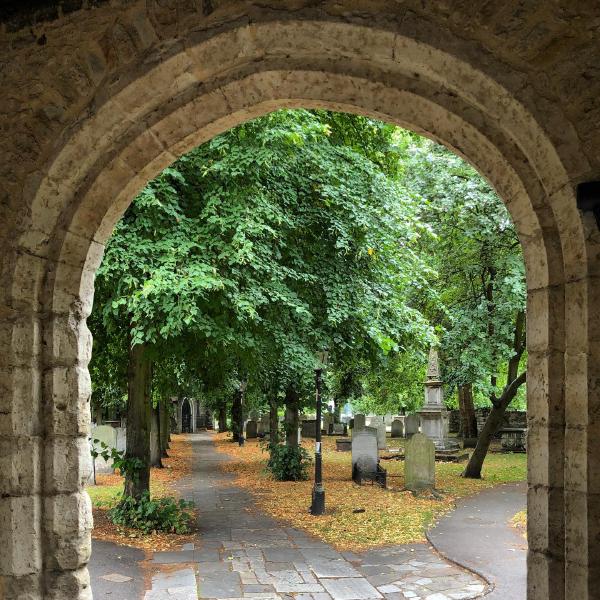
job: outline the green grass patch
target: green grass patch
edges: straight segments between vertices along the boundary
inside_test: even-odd
[[[116,505],[121,499],[123,491],[123,484],[119,484],[115,485],[92,485],[87,487],[86,489],[91,499],[93,506],[97,508],[109,509]]]

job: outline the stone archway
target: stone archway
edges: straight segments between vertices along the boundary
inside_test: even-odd
[[[583,217],[576,209],[573,184],[593,172],[581,137],[559,106],[533,98],[522,78],[496,55],[476,53],[469,42],[451,31],[437,31],[429,17],[398,17],[388,2],[389,19],[380,12],[349,14],[294,9],[285,14],[255,8],[249,17],[234,11],[216,24],[178,12],[171,21],[152,3],[136,3],[117,21],[103,8],[88,22],[103,33],[101,51],[76,37],[70,69],[56,69],[70,84],[63,88],[58,74],[52,91],[75,107],[72,114],[59,116],[60,102],[44,115],[32,114],[20,147],[39,155],[39,162],[23,170],[15,153],[5,155],[15,171],[3,179],[18,199],[7,204],[0,240],[3,250],[0,344],[4,358],[0,380],[7,408],[0,413],[1,441],[11,451],[0,453],[0,583],[7,598],[90,598],[87,568],[92,513],[83,486],[89,471],[88,436],[90,385],[87,367],[92,345],[85,321],[91,309],[94,273],[112,228],[140,187],[179,155],[240,122],[281,107],[317,107],[358,112],[402,125],[434,138],[468,159],[495,186],[515,221],[524,250],[528,282],[529,417],[529,600],[563,600],[566,595],[592,599],[600,573],[598,527],[600,471],[590,457],[596,446],[594,411],[598,398],[600,303],[598,232],[592,215]],[[60,136],[46,140],[44,136],[61,117]],[[77,23],[78,15],[62,26],[66,36]],[[78,94],[93,99],[77,107]],[[106,71],[95,80],[95,69]]]

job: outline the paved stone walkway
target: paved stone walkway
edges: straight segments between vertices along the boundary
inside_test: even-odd
[[[146,592],[145,600],[247,599],[252,598],[264,600],[294,597],[298,600],[372,600],[385,598],[391,600],[460,600],[479,597],[488,589],[485,582],[475,575],[444,560],[427,544],[391,547],[360,553],[341,553],[302,532],[282,525],[254,508],[251,496],[241,489],[221,485],[231,477],[219,470],[218,463],[228,459],[215,451],[210,433],[192,435],[194,458],[193,473],[179,484],[180,491],[188,499],[192,499],[200,509],[200,544],[177,552],[154,553],[153,562],[156,566],[151,590]]]
[[[145,557],[144,551],[99,540],[92,540],[92,559],[89,565],[89,570],[94,600],[131,600],[139,598],[143,598],[145,590],[144,574],[140,566]]]
[[[526,564],[527,542],[514,528],[507,526],[508,521],[518,512],[525,509],[527,485],[523,482],[517,484],[503,485],[482,492],[474,496],[458,501],[456,509],[443,518],[436,527],[428,533],[428,537],[440,551],[460,563],[484,575],[494,585],[494,589],[485,600],[524,600],[526,596]]]

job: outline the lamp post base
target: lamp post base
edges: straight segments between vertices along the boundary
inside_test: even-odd
[[[313,488],[312,497],[312,503],[310,509],[310,514],[317,516],[325,514],[325,491],[322,484],[315,484]]]

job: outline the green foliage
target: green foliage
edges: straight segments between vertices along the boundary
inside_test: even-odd
[[[100,455],[106,461],[111,461],[114,468],[119,470],[122,476],[135,480],[139,475],[140,470],[143,468],[144,464],[142,460],[136,457],[127,458],[124,451],[120,451],[113,447],[109,447],[106,443],[96,439],[93,440],[94,445],[91,449],[91,454],[94,460]],[[98,446],[102,449],[98,450]]]
[[[144,188],[115,229],[96,279],[96,306],[89,323],[95,338],[91,366],[94,400],[108,407],[124,404],[128,345],[145,342],[153,358],[153,397],[201,396],[214,408],[227,405],[242,380],[247,380],[246,408],[267,406],[269,398],[281,402],[285,388],[294,387],[305,405],[312,402],[314,351],[328,345],[331,355],[324,391],[342,404],[350,400],[357,409],[379,412],[417,409],[423,400],[422,384],[429,345],[438,342],[449,398],[457,385],[472,384],[476,403],[486,405],[504,387],[509,359],[514,355],[515,316],[525,308],[524,266],[516,233],[503,203],[475,170],[448,150],[407,131],[364,117],[323,111],[283,110],[249,122],[220,135],[177,160]],[[515,402],[524,404],[523,390]]]
[[[298,481],[308,479],[308,470],[311,463],[311,459],[309,454],[302,446],[288,446],[284,444],[269,444],[268,449],[270,457],[267,463],[267,468],[275,479],[281,481]]]
[[[193,515],[190,509],[194,506],[194,502],[189,502],[182,499],[178,500],[170,497],[151,499],[149,493],[145,493],[139,500],[131,497],[123,497],[119,504],[108,511],[108,518],[115,524],[138,529],[147,534],[152,532],[159,531],[181,534],[190,533]]]

